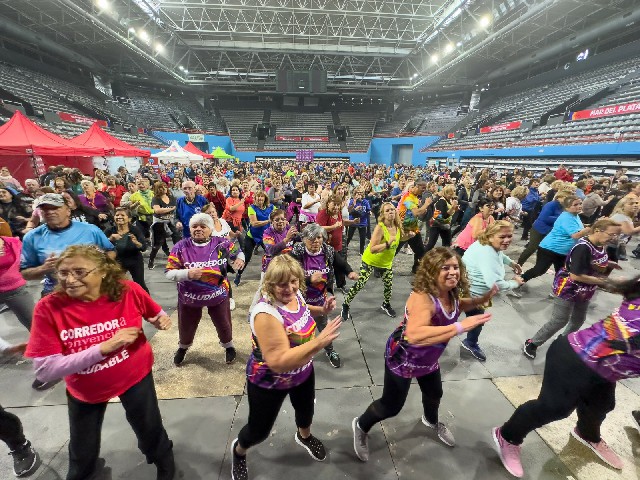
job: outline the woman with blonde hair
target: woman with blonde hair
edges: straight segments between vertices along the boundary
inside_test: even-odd
[[[119,397],[127,418],[138,439],[138,445],[148,462],[157,465],[157,480],[174,479],[175,469],[171,442],[163,425],[155,390],[152,372],[154,359],[151,347],[142,329],[144,319],[161,331],[170,328],[171,320],[163,310],[138,284],[124,279],[124,272],[116,262],[93,245],[76,245],[66,249],[57,259],[54,274],[59,282],[55,292],[42,298],[35,307],[30,338],[25,355],[34,359],[36,378],[49,383],[64,377],[66,385],[70,432],[68,480],[84,480],[100,474],[105,462],[99,459],[101,430],[105,412],[110,399]]]
[[[519,225],[521,222],[522,210],[522,206],[521,201],[525,198],[528,193],[526,187],[519,185],[511,191],[510,196],[506,200],[505,206],[505,210],[507,217],[504,219],[508,220],[515,225]]]
[[[625,196],[616,205],[612,213],[611,220],[618,222],[621,226],[621,233],[614,243],[610,244],[607,248],[607,252],[611,260],[616,261],[620,260],[627,261],[626,246],[632,237],[640,233],[640,226],[634,226],[634,220],[640,210],[640,200],[635,195]]]
[[[450,339],[484,324],[492,318],[490,314],[469,315],[462,321],[457,321],[462,311],[474,312],[477,306],[488,303],[498,289],[492,288],[480,297],[468,298],[469,286],[464,266],[457,255],[450,248],[438,247],[426,253],[421,260],[414,279],[412,291],[406,303],[403,320],[388,339],[385,350],[385,368],[383,396],[371,403],[362,415],[353,419],[354,449],[357,457],[365,463],[369,458],[368,438],[370,429],[377,423],[397,415],[404,406],[412,381],[416,379],[422,394],[423,414],[421,420],[426,427],[433,430],[441,442],[450,447],[455,446],[455,439],[447,426],[439,420],[439,407],[443,392],[440,368],[438,361]]]
[[[469,275],[471,298],[482,297],[495,289],[497,291],[512,290],[523,283],[522,279],[518,276],[511,280],[505,280],[505,265],[511,266],[516,275],[520,275],[522,270],[520,266],[504,254],[512,242],[513,236],[513,226],[509,221],[499,220],[490,225],[479,235],[478,240],[471,245],[465,252],[462,259]],[[482,330],[482,324],[468,332],[466,338],[462,342],[462,347],[468,351],[479,361],[486,361],[486,356],[478,343],[479,337]],[[465,313],[469,315],[482,315],[491,304],[490,302],[480,302],[474,309]]]
[[[314,460],[323,461],[326,457],[326,451],[322,442],[310,433],[314,414],[315,384],[313,357],[338,337],[341,323],[339,316],[331,320],[321,332],[317,333],[314,315],[328,315],[335,307],[335,300],[327,300],[323,306],[308,306],[302,294],[305,287],[305,274],[298,261],[288,255],[280,255],[272,259],[265,273],[261,299],[251,311],[249,320],[253,341],[253,349],[247,364],[247,394],[249,402],[248,422],[240,431],[237,438],[231,442],[231,476],[233,480],[249,480],[246,456],[247,450],[268,438],[285,398],[289,396],[294,410],[297,430],[294,439],[297,444],[303,447]]]
[[[341,315],[344,322],[350,317],[350,304],[358,293],[363,289],[375,268],[381,269],[384,288],[382,310],[389,316],[393,318],[397,315],[390,303],[392,292],[393,273],[392,264],[399,243],[415,236],[415,232],[403,233],[400,217],[395,206],[389,202],[385,202],[381,207],[381,212],[369,243],[362,256],[362,263],[360,269],[358,281],[351,287],[344,299]]]

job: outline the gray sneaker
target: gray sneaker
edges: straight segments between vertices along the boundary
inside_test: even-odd
[[[367,462],[369,458],[368,434],[363,431],[358,425],[358,417],[355,417],[352,422],[352,426],[354,437],[354,450],[357,457],[363,462]]]
[[[426,426],[436,431],[437,435],[441,442],[448,446],[453,447],[455,444],[455,440],[453,435],[446,425],[441,422],[434,424],[429,423],[423,414],[422,419],[422,423]]]

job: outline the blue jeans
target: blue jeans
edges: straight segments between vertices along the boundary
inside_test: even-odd
[[[479,325],[467,332],[466,340],[469,345],[476,346],[478,343],[479,337],[483,327],[483,325]],[[465,313],[466,317],[483,314],[486,311],[482,308],[475,308],[471,310],[466,312]]]

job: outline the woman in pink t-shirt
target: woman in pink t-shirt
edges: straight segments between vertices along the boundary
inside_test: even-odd
[[[240,189],[238,185],[232,185],[230,191],[230,195],[226,200],[225,209],[222,216],[223,219],[230,223],[232,231],[242,231],[242,218],[245,211],[245,203],[241,197],[240,193]]]
[[[488,226],[492,224],[495,220],[492,215],[495,205],[492,200],[486,199],[478,202],[479,212],[473,216],[464,229],[453,242],[453,248],[461,257],[471,244],[475,242],[480,234],[485,231]]]
[[[16,316],[22,325],[29,330],[31,329],[32,314],[34,307],[34,302],[31,296],[26,289],[26,282],[20,273],[20,261],[22,246],[20,239],[16,237],[0,237],[0,303],[4,303]]]

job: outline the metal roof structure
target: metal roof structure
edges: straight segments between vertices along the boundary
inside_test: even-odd
[[[171,81],[177,85],[210,85],[222,90],[226,86],[254,91],[274,91],[276,70],[327,70],[329,91],[419,91],[432,85],[467,86],[529,58],[531,63],[556,57],[561,53],[636,30],[640,24],[640,0],[231,0],[0,0],[0,37],[68,58],[93,70],[100,69],[114,76]]]

